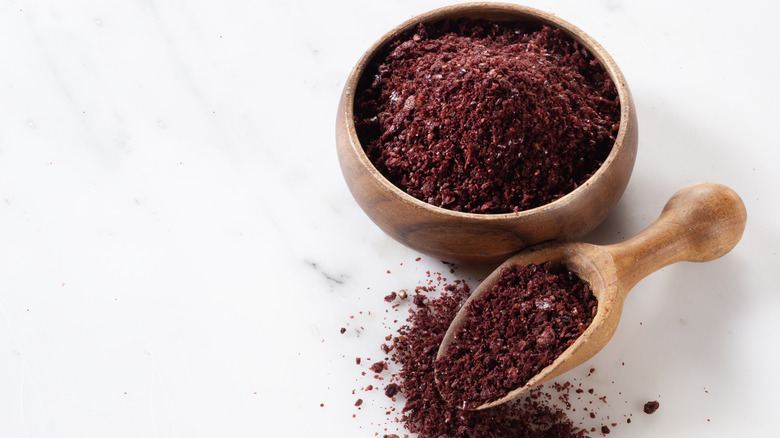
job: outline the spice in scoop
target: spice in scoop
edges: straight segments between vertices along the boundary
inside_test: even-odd
[[[434,373],[434,363],[437,350],[451,321],[470,293],[468,285],[457,280],[455,284],[447,284],[440,296],[422,300],[414,300],[415,308],[409,316],[409,325],[402,326],[394,340],[394,353],[392,359],[402,366],[396,377],[399,383],[388,385],[394,397],[398,392],[405,399],[402,420],[407,429],[421,438],[457,437],[462,438],[499,438],[506,437],[529,438],[584,438],[589,436],[587,431],[575,425],[562,409],[552,406],[542,392],[534,392],[524,399],[502,405],[487,411],[465,411],[452,405],[441,397]],[[432,292],[434,288],[420,287],[415,297]],[[560,386],[560,391],[568,391],[569,383]]]
[[[504,396],[510,391],[521,386],[551,363],[582,334],[592,321],[597,309],[597,300],[591,292],[589,286],[574,273],[552,263],[548,262],[541,265],[518,266],[503,269],[496,284],[482,295],[466,305],[467,318],[455,334],[455,339],[443,356],[436,360],[437,376],[442,397],[454,405],[471,409]]]

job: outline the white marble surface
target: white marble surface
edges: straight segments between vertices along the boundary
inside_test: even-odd
[[[381,393],[359,391],[374,379],[362,377],[353,357],[377,357],[386,333],[383,295],[427,280],[426,271],[448,268],[389,239],[366,218],[347,191],[337,164],[334,141],[335,109],[345,78],[364,49],[395,24],[447,1],[204,1],[140,0],[127,2],[6,0],[0,3],[0,419],[0,437],[229,437],[382,436],[389,402]],[[780,114],[780,39],[773,30],[780,6],[767,1],[532,1],[525,3],[552,12],[589,32],[611,53],[627,77],[635,97],[640,124],[640,147],[635,171],[624,198],[603,226],[584,240],[598,243],[617,242],[649,225],[672,192],[694,181],[709,180],[731,185],[744,198],[750,219],[742,243],[724,258],[708,264],[678,264],[641,281],[628,298],[621,326],[611,344],[590,363],[598,372],[586,381],[611,402],[599,412],[619,420],[633,412],[633,423],[615,428],[612,437],[776,436],[780,353],[780,276],[778,272],[780,163],[776,124]],[[484,272],[461,266],[451,277],[476,282]],[[642,402],[658,398],[662,407],[653,417],[640,413]]]

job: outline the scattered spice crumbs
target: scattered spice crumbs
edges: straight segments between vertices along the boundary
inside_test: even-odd
[[[384,387],[385,396],[404,404],[399,416],[387,420],[401,423],[410,433],[416,433],[421,438],[446,437],[470,437],[477,438],[512,437],[540,438],[589,437],[589,432],[569,419],[565,410],[573,410],[569,395],[585,392],[568,382],[554,384],[536,389],[523,399],[486,411],[465,411],[451,405],[440,396],[433,373],[433,365],[438,346],[451,320],[470,293],[469,285],[460,279],[450,283],[438,273],[429,273],[429,285],[415,287],[415,299],[408,308],[407,324],[397,329],[392,337],[392,354],[388,359],[401,366],[399,370],[392,373]],[[371,371],[387,370],[387,361],[381,361],[371,365]],[[390,417],[395,408],[386,411]],[[400,311],[395,305],[393,309]]]
[[[386,409],[386,424],[371,423],[379,429],[373,436],[398,437],[398,433],[388,433],[391,427],[404,427],[408,433],[400,435],[408,438],[416,433],[419,438],[449,437],[468,438],[518,437],[523,438],[581,438],[606,435],[613,432],[620,423],[599,415],[596,401],[608,401],[590,388],[583,388],[584,380],[575,379],[540,386],[514,401],[485,411],[467,411],[451,405],[441,396],[433,374],[435,355],[442,338],[452,319],[470,294],[470,288],[464,280],[448,281],[442,274],[428,271],[427,281],[414,288],[414,301],[387,303],[391,312],[409,312],[405,324],[398,328],[392,316],[386,316],[385,321],[394,321],[393,326],[386,326],[392,333],[382,337],[378,347],[389,356],[375,363],[366,357],[375,378],[385,382],[381,385],[367,385],[364,389],[368,391],[376,386],[384,395],[376,403],[391,403]],[[388,364],[395,364],[389,376],[379,377],[379,373],[391,369]],[[626,425],[632,423],[629,414],[624,416]],[[585,379],[595,373],[596,369],[590,368]],[[362,363],[358,356],[356,364]],[[369,396],[372,392],[362,392]]]

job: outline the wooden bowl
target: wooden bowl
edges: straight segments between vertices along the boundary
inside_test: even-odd
[[[370,48],[357,63],[346,82],[339,104],[336,127],[337,151],[343,175],[354,198],[369,217],[387,234],[410,248],[449,262],[475,264],[497,263],[505,260],[512,254],[530,245],[551,239],[570,240],[586,234],[604,220],[623,194],[634,166],[638,140],[638,129],[633,99],[623,76],[614,61],[600,45],[578,28],[548,13],[523,6],[499,3],[467,3],[434,10],[411,19],[387,33]],[[545,205],[516,213],[496,214],[482,214],[458,212],[431,205],[409,195],[390,182],[376,169],[367,156],[356,132],[353,115],[355,94],[360,79],[373,57],[396,35],[412,28],[421,22],[465,18],[539,23],[560,29],[589,50],[610,76],[617,88],[620,102],[620,121],[615,143],[604,163],[587,181],[565,196]]]

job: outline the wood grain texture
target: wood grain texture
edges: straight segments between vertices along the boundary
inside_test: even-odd
[[[514,256],[498,267],[472,294],[464,307],[492,287],[498,279],[500,271],[505,267],[543,263],[549,261],[563,264],[588,283],[598,301],[597,313],[593,321],[583,334],[550,365],[528,381],[526,385],[511,392],[501,399],[482,405],[478,409],[488,408],[505,402],[586,362],[606,345],[617,328],[625,299],[632,287],[643,278],[661,268],[680,261],[703,262],[714,260],[728,253],[741,239],[746,223],[747,215],[744,203],[732,189],[716,183],[698,183],[680,190],[672,196],[655,222],[632,238],[617,244],[600,246],[577,242],[549,242],[532,247]],[[465,321],[466,313],[462,308],[446,333],[437,356],[443,355],[454,338],[454,332]]]
[[[603,221],[622,196],[633,169],[637,150],[638,134],[636,114],[631,93],[620,70],[604,49],[585,33],[572,25],[548,13],[517,5],[490,3],[469,3],[438,9],[411,19],[389,32],[369,49],[358,62],[346,82],[339,104],[336,123],[337,152],[344,177],[354,198],[367,215],[386,233],[405,245],[421,252],[450,262],[473,264],[499,263],[521,249],[551,239],[568,240],[578,238],[590,231]],[[615,144],[605,162],[590,179],[569,194],[549,204],[515,214],[478,214],[457,212],[430,205],[401,191],[380,174],[367,157],[355,131],[353,111],[355,92],[361,75],[376,52],[395,35],[420,23],[460,17],[479,18],[504,21],[538,22],[559,28],[586,47],[599,61],[612,78],[618,90],[621,108],[620,124]]]

